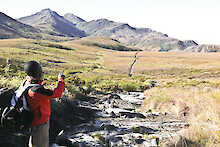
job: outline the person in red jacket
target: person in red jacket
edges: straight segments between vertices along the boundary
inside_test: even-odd
[[[54,90],[46,89],[43,87],[42,82],[42,70],[41,66],[38,62],[34,61],[30,61],[24,64],[24,71],[26,72],[27,76],[26,80],[23,85],[30,84],[40,84],[38,85],[33,87],[28,90],[27,99],[27,101],[30,111],[32,111],[34,115],[32,123],[31,134],[29,145],[31,147],[49,147],[49,121],[51,112],[50,107],[50,99],[57,98],[61,97],[63,92],[64,92],[64,87],[65,85],[64,80],[65,76],[61,74],[58,75],[58,82],[57,86]]]

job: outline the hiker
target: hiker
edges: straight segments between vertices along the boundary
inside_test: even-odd
[[[42,84],[42,74],[43,74],[41,66],[38,62],[34,61],[30,61],[24,64],[24,70],[27,75],[26,79],[23,85],[30,84],[38,84],[40,85],[36,86],[33,87],[28,90],[27,99],[28,104],[30,111],[33,111],[33,118],[31,130],[31,136],[29,142],[29,147],[49,147],[49,122],[51,110],[50,109],[50,99],[54,98],[58,98],[61,97],[64,90],[65,83],[64,82],[65,77],[63,74],[59,74],[58,77],[58,83],[57,87],[53,90],[45,89]]]

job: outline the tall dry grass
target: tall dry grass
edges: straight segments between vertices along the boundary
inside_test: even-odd
[[[181,139],[184,140],[184,144],[179,142],[180,140],[173,140],[170,146],[187,146],[216,147],[220,147],[220,89],[206,88],[196,88],[190,87],[192,88],[154,88],[149,90],[145,92],[146,98],[142,105],[142,110],[145,111],[149,110],[162,112],[174,115],[178,118],[184,120],[188,122],[190,126],[186,129],[180,133]]]

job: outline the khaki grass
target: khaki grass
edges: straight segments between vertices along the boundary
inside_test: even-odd
[[[147,70],[166,69],[169,68],[187,68],[202,69],[206,69],[219,68],[220,64],[220,54],[216,53],[205,53],[207,54],[201,53],[183,53],[173,52],[165,53],[145,52],[140,52],[138,56],[139,59],[135,67],[135,69],[138,73],[139,72]]]
[[[129,74],[128,73],[130,66],[132,63],[134,59],[135,53],[137,52],[121,52],[115,51],[117,52],[109,52],[105,54],[103,58],[104,58],[104,66],[109,69],[116,71],[118,71],[120,73],[125,73]]]
[[[145,92],[147,99],[143,103],[142,107],[142,111],[147,111],[151,110],[154,111],[165,112],[173,115],[180,119],[182,119],[186,121],[190,124],[189,128],[184,130],[180,135],[188,140],[188,144],[195,145],[211,147],[212,146],[220,146],[220,138],[219,134],[220,126],[220,111],[219,107],[220,103],[219,98],[220,100],[220,89],[204,88],[203,89],[192,87],[187,88],[154,88],[149,90]]]

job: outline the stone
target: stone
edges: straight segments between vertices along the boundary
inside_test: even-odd
[[[131,112],[122,112],[124,111],[118,113],[122,116],[125,116],[129,118],[140,118],[145,119],[146,118],[143,114],[139,113]]]
[[[135,139],[135,143],[137,144],[141,144],[146,140],[142,139]]]

